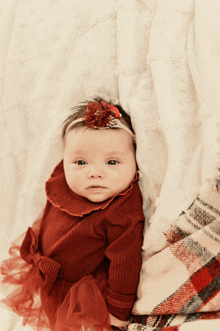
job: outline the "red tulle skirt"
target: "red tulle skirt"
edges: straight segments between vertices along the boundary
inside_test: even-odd
[[[0,303],[4,307],[14,311],[23,318],[23,325],[28,324],[36,331],[45,331],[49,330],[60,331],[111,331],[109,315],[103,296],[97,283],[92,275],[84,277],[75,284],[68,282],[58,278],[55,283],[49,295],[45,295],[41,289],[37,275],[37,271],[35,266],[24,261],[20,256],[20,246],[13,245],[10,250],[11,258],[2,262],[1,269],[1,291],[7,296]]]

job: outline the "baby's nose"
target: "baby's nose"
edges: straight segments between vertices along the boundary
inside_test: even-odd
[[[88,176],[90,178],[103,178],[104,176],[103,169],[102,171],[101,167],[92,167],[89,169]]]

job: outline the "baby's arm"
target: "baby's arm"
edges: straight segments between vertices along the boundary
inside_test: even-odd
[[[109,245],[106,251],[106,255],[110,262],[108,281],[109,286],[107,294],[107,306],[110,313],[110,317],[112,324],[118,327],[126,326],[129,322],[128,320],[134,303],[136,298],[136,294],[139,278],[139,274],[142,262],[141,255],[141,251],[143,239],[143,220],[126,220],[122,217],[118,225],[110,226],[108,229],[108,235]]]
[[[40,227],[44,211],[44,208],[37,217],[35,221],[34,222],[31,227],[37,237],[38,237],[40,229]]]
[[[44,212],[44,208],[37,217],[32,226],[33,230],[36,228],[38,228],[38,225],[42,218]]]

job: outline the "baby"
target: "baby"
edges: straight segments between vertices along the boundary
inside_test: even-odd
[[[81,330],[109,330],[117,328],[122,329],[129,323],[129,318],[135,299],[141,265],[141,251],[143,235],[144,217],[142,209],[142,198],[138,183],[138,176],[135,155],[135,138],[129,117],[119,105],[115,106],[99,98],[73,108],[74,112],[64,121],[63,132],[64,154],[63,159],[56,167],[46,185],[47,202],[42,215],[27,232],[20,249],[20,255],[2,262],[3,284],[16,286],[16,290],[2,301],[24,319],[24,324],[28,323],[36,330],[76,331]]]

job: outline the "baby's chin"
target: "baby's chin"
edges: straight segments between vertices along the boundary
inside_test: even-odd
[[[125,190],[121,190],[116,192],[111,192],[111,195],[110,192],[107,194],[90,194],[83,197],[87,198],[90,201],[96,203],[100,203],[108,200],[116,196]]]
[[[112,192],[112,190],[107,187],[103,186],[89,186],[91,187],[87,187],[85,191],[82,193],[84,193],[84,197],[88,199],[90,201],[96,203],[100,203],[105,201],[109,199],[113,196],[114,192]]]
[[[93,196],[95,197],[85,197],[90,201],[96,203],[100,203],[105,201],[111,198],[112,198],[112,196],[108,197],[101,197],[103,198],[99,197]]]

